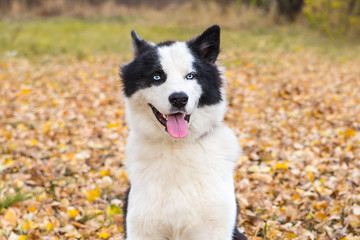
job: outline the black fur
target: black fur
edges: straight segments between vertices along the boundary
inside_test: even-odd
[[[199,106],[211,105],[220,102],[222,99],[220,90],[222,83],[220,76],[220,73],[215,63],[217,59],[218,55],[220,51],[220,29],[218,25],[214,25],[206,30],[200,35],[187,42],[187,44],[196,59],[194,63],[194,68],[196,69],[198,76],[198,81],[202,88],[203,92],[199,102]]]
[[[195,58],[193,65],[196,71],[198,83],[201,85],[203,92],[199,102],[199,107],[216,104],[222,100],[220,89],[222,84],[220,73],[215,63],[215,62],[220,51],[219,47],[220,43],[220,30],[219,26],[215,25],[206,30],[204,33],[193,39],[187,42],[188,47]],[[176,42],[174,41],[167,41],[152,45],[139,37],[135,31],[132,31],[131,34],[133,42],[134,52],[135,57],[133,61],[121,67],[120,73],[123,83],[124,91],[126,96],[129,97],[137,91],[155,85],[159,85],[165,82],[166,76],[161,66],[157,49],[166,46],[170,46]],[[153,77],[155,73],[161,76],[161,81],[154,81]]]
[[[221,75],[215,63],[220,51],[220,30],[219,26],[215,25],[206,30],[203,34],[202,34],[186,43],[195,59],[193,66],[196,72],[196,80],[201,85],[203,93],[199,101],[199,107],[215,104],[222,100],[220,89],[222,84]],[[131,34],[133,41],[135,59],[131,62],[121,67],[120,75],[122,79],[125,95],[129,97],[139,90],[155,85],[159,85],[165,82],[167,77],[161,66],[157,49],[166,46],[170,46],[176,42],[170,41],[162,42],[156,45],[152,45],[141,39],[134,30]],[[126,221],[128,206],[129,195],[131,188],[130,185],[124,196],[123,213],[123,226],[125,234],[125,239],[127,232]],[[234,225],[233,236],[233,240],[246,240],[247,238],[239,232],[236,225],[237,217]],[[155,74],[161,76],[161,80],[155,81],[153,77]]]
[[[199,101],[199,107],[216,104],[222,100],[220,88],[221,88],[222,83],[219,71],[215,65],[206,62],[202,59],[197,59],[193,65],[196,70],[197,74],[197,81],[201,86],[203,91]]]
[[[170,46],[176,42],[174,41],[163,41],[165,42],[161,42],[156,45],[159,47],[166,46]]]
[[[246,235],[244,235],[238,231],[237,227],[235,226],[233,233],[233,239],[231,240],[246,240],[248,239],[244,236]]]
[[[217,24],[212,26],[207,29],[200,35],[196,37],[189,41],[188,42],[188,46],[197,57],[197,58],[201,58],[210,63],[215,63],[220,52],[220,28]]]
[[[125,240],[127,236],[127,234],[126,219],[127,215],[128,203],[129,196],[131,188],[130,184],[129,187],[126,191],[123,199],[124,202],[122,207],[123,213],[123,223],[124,235]]]
[[[154,49],[152,48],[154,47],[147,42],[139,37],[135,30],[131,31],[131,35],[133,44],[134,52],[135,57],[137,57],[148,50]]]
[[[121,67],[121,71],[120,72],[123,84],[124,92],[127,97],[129,97],[137,91],[155,85],[159,85],[165,82],[166,78],[166,75],[162,69],[159,59],[158,53],[155,47],[154,47],[144,49],[145,52],[138,52],[139,56],[137,57],[131,62]],[[152,78],[156,74],[161,76],[161,80],[156,81]]]
[[[241,233],[239,231],[237,227],[238,218],[238,214],[240,209],[239,205],[235,197],[236,205],[236,213],[237,211],[236,217],[235,224],[233,232],[233,239],[231,240],[247,240],[247,238]]]

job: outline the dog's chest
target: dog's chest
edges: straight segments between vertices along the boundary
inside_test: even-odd
[[[215,136],[211,139],[195,144],[165,145],[159,144],[144,145],[130,141],[127,150],[127,168],[132,186],[129,202],[129,216],[136,216],[144,224],[152,222],[151,226],[160,226],[164,230],[163,224],[169,224],[168,229],[174,228],[179,231],[190,223],[209,221],[213,218],[225,219],[218,215],[229,215],[225,207],[233,208],[234,194],[232,172],[238,152],[237,140],[231,135],[225,134],[223,141]]]
[[[128,168],[131,184],[135,187],[141,188],[143,194],[148,194],[147,198],[154,196],[158,199],[161,197],[170,201],[179,199],[186,200],[184,199],[198,198],[215,188],[220,188],[229,183],[232,178],[232,172],[233,162],[226,159],[221,152],[214,149],[210,149],[199,144],[184,146],[178,146],[174,145],[170,147],[158,146],[143,146],[142,149],[133,155],[134,161]]]

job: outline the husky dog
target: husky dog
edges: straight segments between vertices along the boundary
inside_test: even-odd
[[[124,90],[127,122],[130,130],[126,150],[126,166],[131,186],[126,197],[124,207],[124,227],[127,240],[242,240],[247,239],[237,230],[237,205],[234,190],[232,173],[240,153],[238,142],[232,130],[225,126],[223,120],[226,109],[225,81],[221,71],[216,62],[220,49],[220,27],[215,25],[206,30],[200,35],[186,42],[168,41],[155,44],[141,39],[135,31],[131,32],[134,50],[134,59],[121,67],[120,72]]]

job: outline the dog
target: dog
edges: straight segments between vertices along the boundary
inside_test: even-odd
[[[244,240],[248,239],[237,229],[237,204],[234,190],[232,173],[241,150],[235,135],[223,122],[226,109],[225,80],[221,69],[216,63],[220,50],[220,26],[214,25],[205,30],[202,34],[186,42],[167,41],[156,44],[144,40],[133,30],[131,34],[134,51],[134,59],[120,67],[120,75],[123,86],[126,118],[129,130],[125,153],[125,165],[129,178],[130,186],[125,198],[123,210],[125,235],[127,240]]]

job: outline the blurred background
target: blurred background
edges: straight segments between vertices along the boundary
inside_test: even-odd
[[[142,36],[156,42],[168,38],[184,40],[215,22],[227,31],[238,31],[243,40],[239,45],[234,34],[225,40],[223,48],[238,46],[248,49],[261,49],[276,48],[280,45],[283,50],[287,50],[290,43],[294,48],[298,45],[317,46],[322,46],[330,41],[339,47],[359,41],[360,31],[360,0],[214,0],[210,1],[182,0],[57,0],[50,1],[41,0],[0,0],[0,47],[1,55],[37,56],[47,54],[60,54],[72,52],[81,58],[90,53],[107,52],[128,53],[128,33],[132,28],[136,28]],[[41,37],[41,41],[36,40]]]
[[[142,38],[154,42],[169,40],[187,40],[201,33],[214,23],[221,26],[221,52],[219,60],[227,80],[228,110],[224,121],[235,131],[244,154],[238,159],[234,175],[236,195],[240,206],[239,226],[251,240],[272,239],[358,240],[360,235],[360,7],[360,0],[225,0],[221,1],[165,0],[0,0],[0,240],[119,239],[123,236],[122,199],[128,186],[128,180],[124,164],[124,150],[128,134],[120,79],[118,74],[119,66],[133,59],[129,32],[134,29]]]

